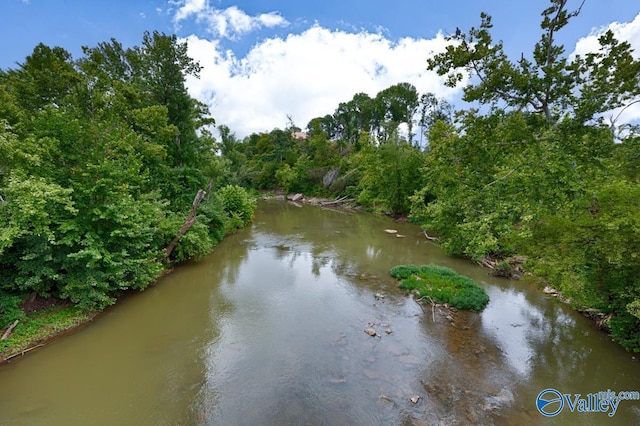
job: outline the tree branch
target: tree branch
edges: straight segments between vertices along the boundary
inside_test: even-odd
[[[514,169],[512,169],[505,175],[485,185],[484,188],[486,188],[498,182],[499,181],[506,179],[509,176],[516,170]]]
[[[167,261],[179,240],[189,229],[196,221],[196,211],[198,207],[204,198],[204,197],[208,195],[211,190],[212,182],[210,182],[206,191],[199,189],[195,197],[193,202],[189,213],[183,225],[167,247],[162,261]]]
[[[625,110],[635,104],[640,103],[640,99],[636,99],[628,104],[620,110],[618,114],[614,117],[616,118],[611,117],[610,119],[611,127],[614,127],[617,121]]]
[[[4,340],[8,338],[12,332],[19,322],[19,320],[15,320],[3,334],[0,338],[0,340]]]

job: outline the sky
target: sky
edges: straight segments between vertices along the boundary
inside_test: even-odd
[[[187,84],[190,94],[208,105],[217,123],[226,125],[240,138],[255,133],[287,127],[289,117],[303,129],[312,118],[333,113],[339,103],[348,101],[359,91],[374,97],[380,90],[401,82],[410,82],[421,93],[431,92],[459,105],[461,89],[446,88],[441,77],[426,69],[428,56],[443,50],[447,43],[444,37],[459,28],[464,31],[479,25],[481,11],[493,16],[493,39],[503,41],[506,53],[513,58],[530,55],[540,35],[540,14],[549,4],[549,0],[316,0],[253,0],[235,1],[213,0],[0,0],[0,69],[16,68],[38,43],[66,48],[76,60],[82,56],[82,46],[93,47],[112,38],[129,47],[140,45],[144,31],[157,31],[176,35],[188,44],[189,55],[204,66],[199,79],[188,78]],[[580,13],[558,36],[568,52],[583,53],[595,49],[597,34],[611,27],[619,39],[628,41],[640,56],[640,2],[631,0],[585,0]],[[623,112],[625,121],[640,120],[640,104]],[[569,0],[569,9],[578,9],[584,0]]]

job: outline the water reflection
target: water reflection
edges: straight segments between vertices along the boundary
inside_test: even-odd
[[[500,305],[493,303],[482,312],[482,331],[495,341],[509,366],[513,371],[524,379],[528,377],[532,369],[531,360],[536,355],[537,343],[546,338],[544,328],[540,327],[543,314],[540,310],[527,302],[523,293],[517,292],[513,289],[503,289],[492,287],[487,289],[491,300],[500,301]]]

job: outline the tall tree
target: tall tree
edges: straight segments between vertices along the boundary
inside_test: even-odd
[[[432,93],[426,93],[420,96],[419,109],[419,118],[418,123],[421,129],[420,139],[418,143],[421,148],[423,145],[423,137],[427,134],[429,130],[436,122],[441,121],[452,124],[454,109],[453,105],[444,99],[438,98]]]
[[[40,43],[34,49],[31,55],[27,56],[25,62],[19,65],[19,69],[8,71],[13,78],[13,84],[18,98],[25,109],[32,113],[48,105],[60,105],[66,95],[70,93],[79,79],[78,74],[73,63],[71,54],[63,48],[57,47],[52,48]]]
[[[181,167],[198,161],[198,154],[206,153],[212,148],[208,146],[202,146],[196,132],[198,125],[214,124],[213,119],[207,119],[208,112],[205,106],[191,98],[187,91],[185,82],[186,76],[191,75],[198,78],[201,66],[187,55],[187,43],[178,41],[175,35],[168,36],[156,31],[144,33],[142,46],[136,49],[137,57],[136,76],[139,82],[139,88],[149,99],[149,104],[165,106],[168,112],[169,124],[175,125],[179,132],[169,150],[170,157],[174,160],[176,165]]]
[[[413,119],[419,104],[418,93],[415,87],[409,83],[403,82],[391,86],[379,92],[376,96],[375,101],[376,115],[378,127],[378,135],[382,142],[386,141],[397,129],[400,124],[405,123],[408,128],[408,141],[413,142],[414,135],[413,132]]]
[[[459,84],[465,71],[475,77],[464,89],[464,101],[476,101],[498,108],[503,106],[520,111],[528,111],[543,115],[547,122],[554,124],[565,118],[573,118],[582,124],[600,118],[602,113],[640,101],[640,61],[634,60],[630,43],[617,41],[610,30],[599,38],[600,48],[595,52],[569,59],[566,54],[564,46],[558,43],[558,33],[569,24],[570,20],[578,15],[582,6],[573,12],[567,9],[568,0],[551,0],[549,7],[542,12],[541,37],[534,47],[531,60],[523,54],[518,60],[513,61],[504,53],[502,41],[494,42],[490,32],[493,26],[491,16],[483,13],[479,28],[472,27],[467,33],[461,32],[449,38],[451,42],[446,51],[428,59],[428,69],[437,71],[438,75],[447,75],[446,85],[454,87]]]

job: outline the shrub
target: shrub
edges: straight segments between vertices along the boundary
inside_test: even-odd
[[[640,328],[640,319],[634,315],[627,312],[619,312],[611,317],[608,323],[612,338],[619,343],[626,349],[633,352],[638,353],[640,352],[640,339],[638,336]]]
[[[227,220],[227,216],[223,209],[222,204],[218,197],[212,197],[212,198],[201,204],[199,208],[198,221],[201,222],[207,226],[210,240],[212,245],[215,245],[223,239],[225,235],[225,228]]]
[[[287,163],[283,163],[278,169],[275,174],[276,179],[281,189],[286,193],[291,189],[298,179],[298,177],[295,169],[291,168]]]
[[[27,317],[23,310],[19,306],[22,300],[20,296],[15,296],[0,292],[0,329],[6,329],[16,320],[22,320]]]
[[[421,266],[411,265],[399,265],[391,268],[391,275],[401,281],[399,285],[403,289],[414,292],[418,298],[429,297],[438,303],[447,303],[457,308],[475,311],[481,310],[487,305],[489,298],[484,289],[471,279],[461,275],[446,267],[435,265],[425,265]]]
[[[196,221],[189,229],[179,240],[172,253],[172,258],[177,262],[183,262],[192,259],[198,259],[206,255],[211,251],[213,244],[209,236],[209,228],[203,223]]]
[[[235,215],[241,219],[241,227],[247,224],[252,220],[256,205],[256,201],[248,193],[244,188],[236,185],[229,185],[218,190],[218,195],[221,200],[224,212],[232,219]]]

